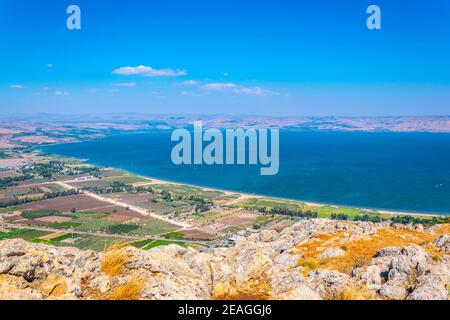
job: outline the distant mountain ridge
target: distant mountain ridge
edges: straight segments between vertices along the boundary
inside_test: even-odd
[[[127,125],[134,129],[138,126],[140,130],[144,129],[168,129],[189,126],[196,120],[202,120],[205,127],[228,128],[232,127],[257,128],[275,127],[299,130],[355,131],[363,131],[378,132],[382,131],[399,132],[450,132],[450,116],[395,116],[373,117],[342,117],[338,116],[320,117],[300,117],[294,116],[278,117],[251,115],[244,115],[240,116],[219,114],[215,115],[173,115],[151,114],[133,113],[69,115],[41,113],[37,114],[5,115],[0,116],[0,126],[4,128],[17,128],[24,124],[33,127],[49,126],[54,127],[78,127],[86,128],[102,126],[104,128],[127,130]]]

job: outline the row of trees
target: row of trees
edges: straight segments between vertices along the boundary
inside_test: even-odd
[[[100,177],[101,173],[100,168],[96,167],[85,166],[71,167],[66,167],[64,162],[56,160],[52,160],[45,163],[35,163],[28,165],[23,166],[20,170],[23,174],[40,176],[46,179],[51,179],[55,175],[59,175],[72,176],[80,174],[89,174],[96,177]]]
[[[285,207],[275,207],[269,208],[265,207],[261,207],[257,206],[259,207],[245,207],[245,209],[260,212],[264,214],[276,214],[285,215],[298,218],[303,218],[308,219],[317,218],[319,214],[315,211],[310,210],[292,209]]]
[[[371,215],[365,214],[367,215],[359,215],[353,218],[353,221],[368,221],[376,223],[384,221],[389,221],[393,223],[404,224],[404,225],[411,224],[436,225],[434,224],[449,223],[450,221],[450,217],[440,217],[424,218],[406,215],[402,215],[387,217],[389,218],[384,218],[378,215]],[[344,214],[334,215],[332,213],[332,219],[339,220],[349,220],[348,216]]]
[[[15,177],[9,177],[1,178],[0,181],[0,189],[4,189],[4,188],[13,186],[17,185],[17,182],[22,181],[28,180],[32,178],[33,178],[33,176],[25,174],[26,175],[22,175]]]
[[[134,187],[128,184],[126,184],[116,181],[115,181],[105,186],[85,186],[81,189],[87,191],[97,194],[106,194],[123,192],[125,191],[130,192],[134,191]]]
[[[344,214],[340,214],[332,213],[330,217],[333,220],[344,220],[344,221],[349,219],[348,215]]]
[[[35,163],[31,165],[27,165],[22,167],[21,170],[22,173],[28,175],[37,175],[46,179],[51,179],[54,174],[60,174],[64,173],[65,169],[64,163],[56,160],[52,160],[46,163]]]
[[[213,205],[213,203],[210,199],[206,199],[198,195],[187,195],[189,196],[181,195],[174,195],[166,190],[162,190],[156,193],[154,189],[150,192],[155,194],[155,193],[160,195],[162,200],[169,202],[174,201],[184,201],[188,203],[193,209],[195,213],[201,213],[210,210]],[[156,198],[151,200],[154,202],[157,202]]]
[[[340,213],[331,213],[330,218],[333,220],[347,221],[351,220],[356,221],[368,221],[376,223],[384,221],[389,221],[393,223],[405,224],[414,224],[433,225],[443,223],[450,223],[450,217],[441,217],[423,218],[405,215],[394,216],[386,218],[384,218],[378,215],[371,215],[367,214],[363,215],[358,215],[353,218],[346,214]],[[254,206],[252,207],[245,207],[245,209],[250,210],[257,211],[264,214],[276,214],[285,215],[298,218],[310,219],[319,217],[316,211],[306,210],[307,211],[291,209],[284,207],[275,207],[271,208]]]
[[[102,177],[101,176],[101,171],[99,167],[90,167],[83,166],[75,168],[77,172],[76,172],[71,171],[68,175],[83,174],[88,174],[98,178]]]

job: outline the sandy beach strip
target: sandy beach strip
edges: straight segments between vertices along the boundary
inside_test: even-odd
[[[123,169],[111,167],[108,169],[118,169],[124,172],[146,179],[150,179],[150,181],[144,184],[150,185],[154,184],[167,185],[171,184],[172,185],[185,186],[198,188],[207,191],[215,191],[224,193],[226,195],[239,195],[240,197],[232,201],[233,203],[241,201],[246,199],[257,198],[261,199],[262,198],[270,199],[278,201],[287,201],[306,205],[310,207],[315,207],[317,208],[327,206],[332,206],[338,208],[349,208],[363,210],[369,213],[394,216],[403,215],[421,217],[448,217],[450,214],[441,214],[423,213],[403,211],[395,211],[391,210],[356,207],[342,205],[313,202],[294,199],[282,198],[242,192],[223,189],[202,186],[188,183],[184,183],[156,178],[133,173]]]

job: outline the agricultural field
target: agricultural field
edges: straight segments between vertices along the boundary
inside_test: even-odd
[[[259,207],[272,208],[281,207],[293,210],[300,210],[305,208],[305,204],[300,202],[294,201],[277,199],[265,198],[248,198],[238,202],[234,204],[239,207]]]
[[[178,229],[179,228],[167,222],[160,220],[149,218],[141,224],[139,228],[134,230],[130,232],[130,234],[143,235],[158,235],[174,231]]]
[[[225,196],[224,192],[212,190],[207,190],[197,187],[184,185],[172,184],[167,184],[151,184],[152,189],[156,190],[158,192],[163,192],[161,191],[169,192],[174,198],[181,197],[197,196],[209,200],[213,200]]]
[[[16,173],[18,172],[10,171],[0,171],[0,179],[11,177],[17,177],[21,174]]]
[[[80,211],[87,210],[93,208],[97,208],[106,207],[110,205],[108,202],[97,200],[85,195],[80,194],[80,195],[67,196],[35,202],[25,204],[20,206],[21,211],[29,210],[48,209],[57,210],[63,212],[74,211],[71,209],[75,209],[75,211]]]
[[[116,169],[110,168],[105,168],[101,170],[101,176],[105,178],[108,177],[122,176],[123,175],[127,172]]]
[[[121,174],[123,175],[115,176],[111,176],[103,177],[103,180],[110,182],[117,182],[127,184],[131,184],[145,182],[151,182],[151,180],[146,178],[135,175],[129,174]]]
[[[44,193],[59,192],[64,190],[62,187],[56,184],[22,184],[21,185],[13,186],[0,191],[0,195],[4,198],[12,199],[13,198],[30,197],[37,196],[38,198],[43,196]]]
[[[223,195],[218,197],[214,199],[214,204],[219,205],[225,205],[231,202],[233,202],[240,198],[241,196],[238,194],[226,194],[228,195]]]
[[[156,240],[152,242],[144,247],[140,248],[143,250],[149,250],[156,247],[168,245],[173,244],[184,247],[187,245],[183,242],[177,241],[159,240]]]
[[[122,194],[115,196],[115,200],[116,199],[120,201],[132,204],[136,204],[143,203],[147,202],[152,199],[155,199],[157,196],[151,193],[139,193],[135,194]]]
[[[349,207],[343,207],[328,205],[316,205],[304,203],[299,201],[270,198],[258,197],[260,198],[248,198],[234,203],[234,206],[246,208],[253,208],[259,210],[262,208],[269,212],[272,209],[284,209],[303,212],[312,212],[317,213],[317,217],[322,218],[329,218],[333,215],[344,215],[350,220],[362,215],[385,217],[387,217],[375,211]]]
[[[175,212],[177,207],[180,207],[178,206],[171,206],[167,205],[164,203],[160,203],[148,201],[146,202],[142,202],[138,204],[135,205],[137,205],[148,210],[157,214],[164,215]]]
[[[97,180],[88,181],[70,182],[66,183],[73,187],[81,188],[92,187],[106,187],[110,185],[110,181],[109,183],[108,181],[101,179]]]
[[[250,228],[261,228],[265,225],[273,221],[278,221],[287,218],[276,215],[264,215],[256,212],[240,209],[215,209],[196,215],[192,215],[189,221],[193,224],[202,229],[204,229],[214,233],[220,232],[221,233],[236,232],[243,229]]]
[[[179,231],[180,235],[182,239],[199,240],[211,240],[215,239],[218,235],[217,233],[209,232],[196,228],[192,229],[184,230]]]
[[[84,250],[88,250],[88,249],[96,251],[102,251],[109,246],[114,243],[118,243],[129,242],[121,238],[115,237],[88,236],[86,237],[81,237],[75,241],[72,245],[73,246],[80,249]]]
[[[352,219],[357,216],[366,214],[376,216],[383,216],[379,213],[377,213],[372,211],[361,209],[348,207],[326,206],[321,206],[319,207],[315,207],[315,209],[318,213],[318,216],[322,218],[327,218],[331,217],[332,214],[342,214],[346,215],[351,219]],[[307,209],[310,207],[306,206],[305,208]]]
[[[112,213],[82,212],[75,212],[65,213],[57,210],[47,209],[40,209],[38,210],[30,210],[24,211],[19,215],[16,213],[12,215],[4,217],[4,220],[13,223],[23,225],[32,225],[47,226],[52,228],[65,229],[72,229],[88,232],[103,232],[113,234],[125,234],[132,233],[144,235],[149,234],[159,234],[171,231],[177,229],[168,222],[141,216],[139,218]]]
[[[142,218],[143,216],[142,214],[131,209],[122,206],[114,205],[108,204],[110,205],[108,205],[104,207],[100,207],[84,210],[83,209],[84,212],[97,213],[106,213],[113,214],[117,216],[122,216],[138,218]]]
[[[95,199],[86,195],[81,194],[79,195],[67,196],[24,204],[19,207],[21,211],[46,209],[59,211],[60,212],[94,212],[115,213],[119,215],[124,215],[134,217],[142,217],[142,214],[139,213],[132,210],[117,206],[111,205],[111,203],[104,201]]]
[[[31,241],[47,235],[51,234],[51,232],[34,230],[30,229],[8,229],[7,232],[0,232],[0,240],[16,238],[25,239],[23,240]]]

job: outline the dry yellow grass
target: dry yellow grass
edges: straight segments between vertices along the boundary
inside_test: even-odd
[[[310,258],[308,259],[304,259],[302,258],[297,261],[297,266],[299,267],[303,267],[306,273],[310,271],[313,271],[319,268],[320,262],[315,259]]]
[[[142,279],[136,275],[133,275],[122,285],[117,286],[107,297],[110,300],[138,300],[145,285]]]
[[[373,293],[369,292],[366,287],[358,287],[350,285],[351,286],[348,286],[342,290],[338,291],[331,291],[326,294],[326,299],[331,300],[368,300],[373,298],[374,297]]]
[[[127,248],[128,244],[120,243],[113,243],[105,249],[104,253],[104,257],[102,261],[101,267],[101,271],[107,274],[112,277],[118,275],[121,271],[124,265],[130,262],[131,257],[129,253],[127,252]]]
[[[316,238],[310,240],[305,243],[294,248],[293,253],[302,255],[302,259],[299,260],[299,265],[303,264],[303,261],[312,261],[316,260],[322,268],[337,270],[341,272],[349,273],[355,266],[361,267],[367,264],[377,251],[384,247],[397,246],[402,247],[413,244],[420,245],[431,254],[434,259],[439,259],[443,255],[435,248],[430,243],[441,235],[450,233],[450,224],[436,226],[434,233],[421,231],[405,229],[396,229],[389,227],[380,229],[373,235],[369,235],[361,239],[349,241],[343,237],[343,232],[330,233],[318,235]],[[346,253],[344,256],[327,259],[320,259],[319,257],[323,250],[332,247],[345,247]]]
[[[431,255],[432,259],[436,262],[440,261],[441,259],[445,254],[443,251],[439,251],[436,247],[429,242],[427,243],[425,243],[422,245],[426,252]]]

